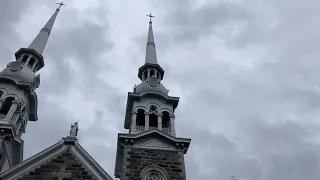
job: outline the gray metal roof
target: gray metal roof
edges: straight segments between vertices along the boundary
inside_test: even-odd
[[[153,34],[152,23],[150,20],[149,25],[149,27],[147,43],[146,50],[145,62],[146,64],[148,63],[153,64],[157,64],[157,59],[155,45],[154,36]]]
[[[56,11],[54,13],[45,25],[41,30],[34,40],[33,41],[29,46],[28,48],[30,49],[34,49],[37,52],[42,55],[42,54],[44,50],[50,35],[52,29],[56,18],[58,14],[59,10],[60,9],[56,9]]]

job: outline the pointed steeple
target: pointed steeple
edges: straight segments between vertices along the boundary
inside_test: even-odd
[[[159,74],[160,75],[155,74],[162,80],[163,79],[164,71],[159,64],[158,65],[157,58],[155,44],[153,32],[152,23],[151,18],[156,16],[152,16],[151,13],[149,15],[145,15],[149,17],[150,17],[148,35],[147,40],[146,51],[145,60],[145,64],[139,68],[138,77],[142,80],[146,80],[148,76],[148,71],[152,72],[156,70]],[[150,74],[150,76],[153,76],[153,74]]]
[[[145,63],[147,64],[148,63],[153,64],[157,64],[157,59],[155,45],[154,37],[153,33],[151,17],[155,17],[150,14],[151,15],[146,15],[150,17],[149,26],[148,36],[147,40],[146,51]]]
[[[56,3],[60,5],[59,6],[55,11],[51,17],[45,25],[40,31],[36,37],[29,46],[28,48],[22,48],[15,53],[16,58],[17,60],[25,54],[33,54],[33,55],[37,60],[39,64],[39,66],[37,70],[41,69],[44,65],[44,63],[42,55],[45,48],[51,32],[57,16],[60,10],[61,6],[65,6],[62,1],[61,3],[60,3]]]
[[[60,9],[60,7],[56,9],[56,10],[49,20],[41,30],[34,40],[33,41],[29,46],[28,48],[30,49],[34,49],[37,52],[42,55],[48,40],[52,29],[56,18]]]

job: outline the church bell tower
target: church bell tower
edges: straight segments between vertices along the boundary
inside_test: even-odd
[[[33,41],[28,48],[22,48],[15,53],[16,60],[8,63],[7,67],[0,73],[0,170],[2,172],[23,161],[23,146],[24,142],[22,136],[25,132],[28,121],[38,121],[37,112],[37,105],[38,103],[35,91],[40,85],[40,75],[35,74],[44,66],[44,62],[42,54],[44,50],[50,34],[62,3],[59,3],[60,7],[56,9],[54,13]]]
[[[186,154],[190,144],[191,139],[176,137],[175,126],[175,110],[178,106],[179,98],[168,95],[168,91],[161,82],[164,76],[164,71],[158,63],[157,59],[151,19],[153,16],[150,14],[149,28],[146,49],[145,64],[139,68],[138,75],[141,81],[140,85],[135,86],[133,92],[128,93],[125,117],[124,128],[129,130],[128,134],[118,133],[117,150],[115,170],[115,177],[121,180],[186,180],[186,174],[184,160],[184,154]]]

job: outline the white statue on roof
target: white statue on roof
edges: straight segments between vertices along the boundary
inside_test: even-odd
[[[76,137],[78,132],[78,122],[75,122],[75,123],[71,125],[70,136]]]

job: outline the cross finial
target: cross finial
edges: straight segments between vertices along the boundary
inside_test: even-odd
[[[151,18],[155,18],[155,16],[152,16],[151,12],[149,15],[145,15],[148,16],[150,19],[149,23],[153,23],[152,22]]]
[[[60,3],[55,3],[59,5],[60,6],[56,9],[59,10],[60,10],[61,6],[67,6],[62,2]]]

